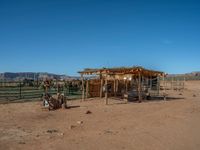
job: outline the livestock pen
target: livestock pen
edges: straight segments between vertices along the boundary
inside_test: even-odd
[[[1,81],[0,84],[0,102],[14,102],[19,100],[24,101],[33,100],[40,100],[45,91],[43,83],[43,81]],[[64,81],[60,81],[56,80],[51,82],[51,85],[48,92],[52,95],[57,93],[58,91],[64,93],[67,97],[69,99],[79,99],[81,96],[81,82],[78,80]]]

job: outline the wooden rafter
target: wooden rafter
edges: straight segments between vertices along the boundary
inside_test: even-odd
[[[98,75],[102,74],[115,75],[122,75],[129,74],[136,75],[140,73],[141,75],[148,76],[163,76],[164,74],[164,72],[157,71],[146,69],[142,67],[122,67],[120,68],[104,68],[96,69],[88,68],[82,71],[78,72],[79,73],[83,75],[94,75],[94,74]]]

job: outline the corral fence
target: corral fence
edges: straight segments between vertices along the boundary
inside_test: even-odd
[[[13,102],[11,101],[21,100],[25,100],[23,101],[35,99],[41,100],[40,99],[45,92],[45,89],[42,81],[9,81],[11,82],[5,81],[0,81],[0,102],[4,101]],[[82,95],[81,88],[81,81],[77,80],[75,81],[56,81],[52,82],[50,87],[48,91],[49,94],[53,95],[57,93],[58,92],[64,93],[67,97],[69,99],[77,99],[81,98],[81,93]]]
[[[182,76],[183,77],[179,76],[181,77],[177,76],[179,77],[175,76],[177,77],[170,77],[160,78],[160,86],[161,90],[165,89],[166,90],[178,90],[176,91],[182,90],[186,87],[185,86],[186,77]],[[189,80],[191,79],[186,79]]]

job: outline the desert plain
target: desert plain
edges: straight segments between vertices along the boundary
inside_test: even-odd
[[[166,91],[169,93],[169,97],[166,101],[162,100],[157,100],[143,101],[142,103],[132,102],[125,103],[124,101],[117,99],[109,98],[109,105],[105,105],[103,99],[96,98],[88,99],[82,103],[81,100],[68,101],[69,109],[59,109],[54,111],[50,111],[43,109],[40,101],[32,102],[18,103],[0,104],[0,150],[70,150],[200,150],[200,81],[186,81],[185,89],[182,91]]]

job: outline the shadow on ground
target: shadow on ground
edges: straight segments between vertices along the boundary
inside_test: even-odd
[[[179,100],[183,100],[186,98],[182,97],[166,97],[166,100],[164,100],[163,96],[153,96],[155,97],[151,97],[147,99],[141,101],[143,102],[142,103],[151,102],[166,101]],[[116,101],[116,103],[112,103],[108,105],[112,105],[125,104],[127,104],[127,102],[123,99],[121,98],[117,98],[113,97],[108,99],[111,99]],[[138,99],[136,98],[134,99],[128,99],[128,103],[135,103],[139,103]]]

